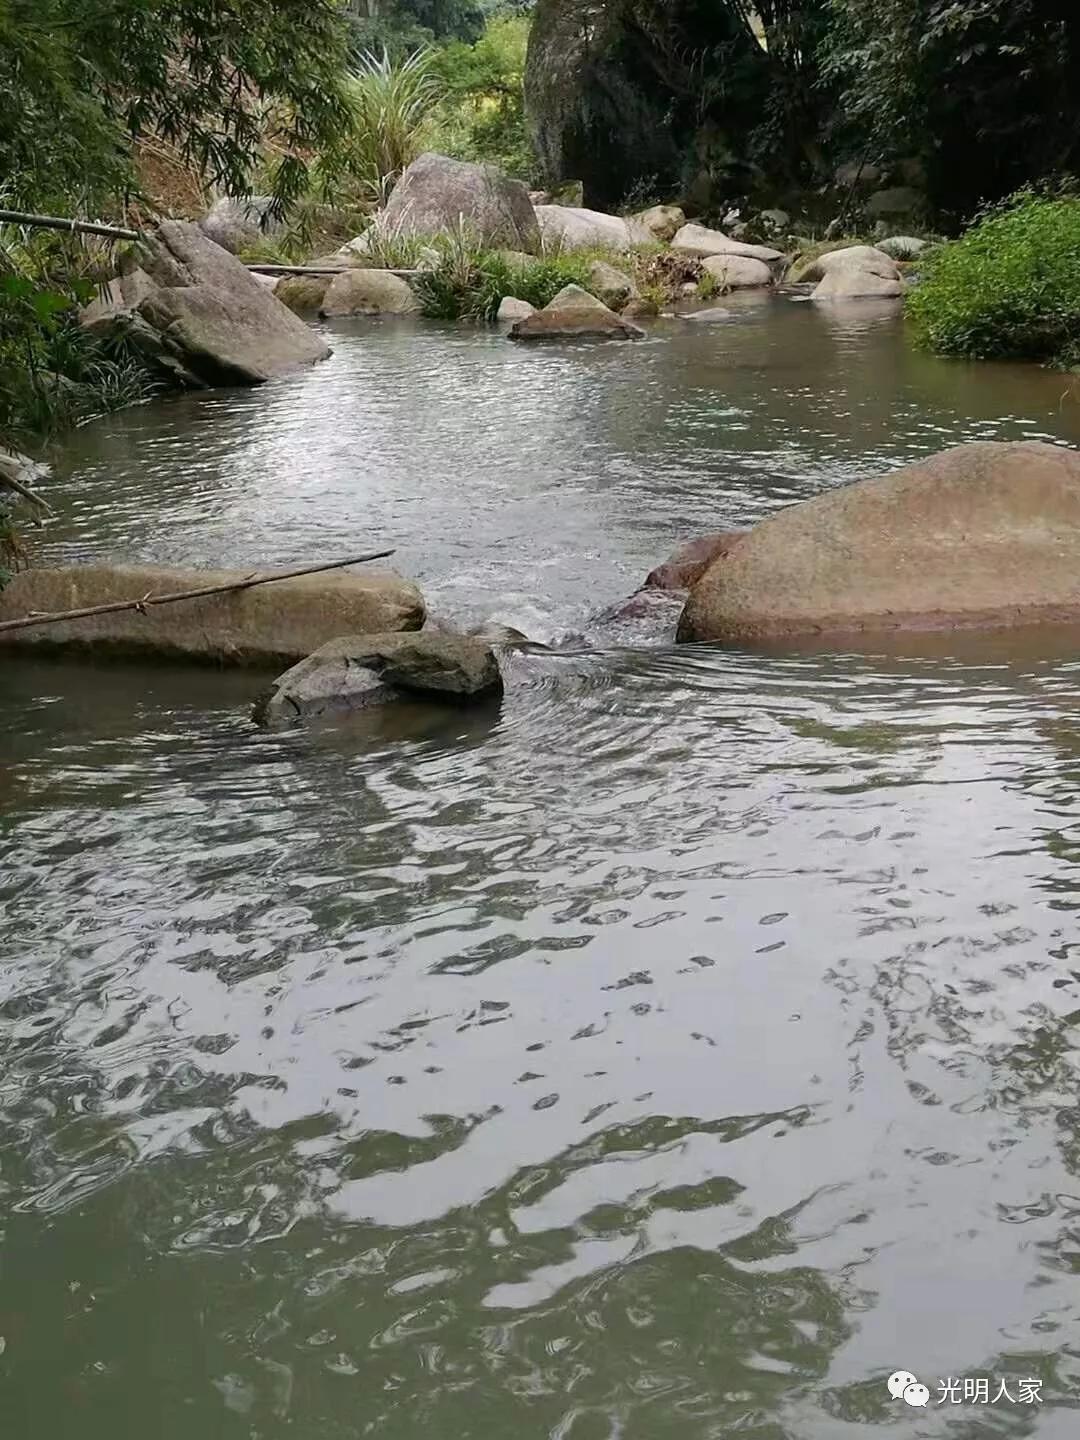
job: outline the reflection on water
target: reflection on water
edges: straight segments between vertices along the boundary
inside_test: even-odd
[[[727,654],[708,647],[513,659],[502,711],[474,717],[403,708],[323,731],[261,736],[246,722],[251,676],[7,660],[0,700],[0,1185],[3,1193],[0,1388],[11,1434],[92,1440],[389,1436],[826,1440],[845,1435],[1071,1437],[1080,1400],[1080,941],[1080,668],[1074,634],[948,641],[889,655]],[[483,338],[384,332],[377,354],[346,338],[330,368],[281,389],[158,406],[84,433],[70,462],[60,551],[137,545],[188,559],[297,558],[354,542],[367,506],[380,538],[392,530],[445,603],[490,610],[508,594],[571,625],[633,583],[673,540],[965,433],[1069,435],[1036,400],[1051,377],[932,366],[907,354],[881,320],[835,337],[806,305],[634,349],[526,355]],[[1039,1377],[1043,1406],[897,1408],[883,1382],[903,1366],[927,1381],[972,1374]],[[157,472],[139,468],[138,449],[156,433]]]

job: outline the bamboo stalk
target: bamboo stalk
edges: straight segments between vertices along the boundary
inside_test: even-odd
[[[13,475],[8,473],[0,462],[0,486],[8,488],[18,494],[29,502],[37,506],[48,515],[54,516],[55,512],[44,497],[18,479]]]
[[[145,614],[146,607],[243,590],[260,585],[314,574],[389,557],[395,553],[393,548],[335,561],[264,575],[253,574],[241,580],[159,595],[149,592],[143,597],[128,601],[120,601],[50,613],[34,613],[18,619],[0,622],[0,632],[5,632],[134,609]]]
[[[0,209],[0,222],[66,231],[70,233],[85,233],[132,241],[140,239],[139,232],[98,222],[90,222],[9,210]]]
[[[253,272],[271,275],[313,275],[317,276],[328,275],[335,276],[359,267],[347,264],[339,266],[315,266],[280,264],[257,262],[259,263],[248,263],[246,268]],[[383,272],[400,277],[412,276],[423,272],[417,269],[387,269]]]

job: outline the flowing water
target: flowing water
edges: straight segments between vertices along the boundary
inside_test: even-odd
[[[876,308],[821,310],[784,299],[738,306],[719,324],[668,323],[639,346],[524,350],[490,335],[405,325],[339,328],[326,366],[258,391],[161,401],[84,429],[59,458],[43,557],[135,556],[186,563],[304,562],[387,540],[441,615],[503,618],[544,639],[583,631],[592,649],[511,658],[502,707],[463,715],[405,706],[320,730],[265,736],[246,717],[258,679],[239,673],[4,659],[0,718],[0,1421],[18,1440],[343,1440],[347,1437],[828,1440],[872,1435],[1073,1438],[1080,1401],[1080,638],[1072,632],[907,643],[886,653],[726,652],[711,647],[619,646],[589,617],[627,594],[676,543],[968,438],[1080,439],[1080,402],[1067,380],[1034,370],[944,365],[910,353],[894,318]],[[903,1368],[930,1388],[924,1409],[890,1397],[885,1378]],[[962,1379],[989,1379],[989,1402],[962,1396]]]

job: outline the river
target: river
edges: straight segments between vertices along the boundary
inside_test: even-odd
[[[659,325],[640,345],[526,349],[489,334],[402,323],[334,328],[335,357],[314,371],[260,390],[161,400],[83,429],[58,456],[43,558],[119,555],[182,563],[302,563],[388,541],[440,616],[509,621],[544,641],[578,634],[572,653],[512,658],[502,710],[458,714],[407,706],[321,730],[264,735],[247,720],[257,678],[208,671],[6,658],[0,706],[0,1408],[6,1433],[32,1440],[412,1440],[676,1440],[1075,1436],[1080,1396],[1080,662],[1075,632],[909,642],[886,653],[738,652],[616,640],[594,619],[680,542],[969,438],[1080,440],[1074,382],[1032,368],[949,365],[912,353],[895,318],[877,307],[816,307],[780,298],[733,303],[726,321]],[[954,1403],[941,1387],[981,1376],[1014,1398]],[[885,1378],[909,1370],[931,1390],[924,1409],[890,1397]]]

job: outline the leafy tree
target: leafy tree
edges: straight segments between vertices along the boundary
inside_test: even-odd
[[[486,12],[476,0],[348,0],[347,8],[356,46],[362,50],[384,49],[397,56],[434,41],[448,40],[475,41],[482,32]]]
[[[127,141],[155,133],[170,141],[215,184],[232,194],[246,191],[268,129],[272,129],[279,158],[273,168],[272,187],[279,210],[305,189],[307,155],[349,121],[343,86],[348,35],[338,0],[55,0],[0,0],[0,169],[10,194],[25,205],[53,196],[85,197],[87,203],[113,195],[127,171]]]
[[[931,198],[938,209],[961,215],[1011,192],[1027,180],[1075,169],[1080,162],[1080,131],[1076,123],[1076,98],[1080,85],[1080,9],[1075,0],[830,0],[833,21],[826,43],[828,71],[843,87],[836,128],[853,152],[876,158],[918,157],[924,164]]]

